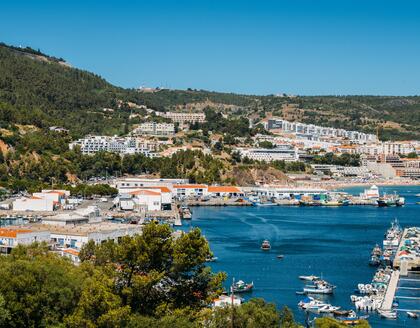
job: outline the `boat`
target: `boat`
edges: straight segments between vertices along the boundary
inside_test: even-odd
[[[384,318],[389,319],[396,319],[397,317],[397,313],[396,311],[384,310],[378,310],[379,315]]]
[[[185,206],[182,206],[181,209],[182,218],[185,220],[189,220],[192,219],[192,214],[189,208]]]
[[[319,308],[318,307],[318,312],[321,313],[333,313],[333,312],[338,310],[341,308],[338,306],[334,306],[330,304],[327,304],[323,306]]]
[[[261,249],[265,251],[267,251],[271,249],[271,246],[269,241],[268,240],[264,240],[262,244],[261,245]]]
[[[311,276],[299,276],[299,279],[301,280],[312,281],[320,279],[318,278],[320,277],[313,275],[309,275]]]
[[[312,285],[305,285],[303,289],[304,292],[310,294],[333,294],[335,288],[336,287],[323,280],[313,280],[314,284]]]
[[[419,316],[417,313],[409,311],[406,312],[408,317],[413,319],[417,319]]]
[[[305,310],[318,310],[318,309],[326,306],[327,305],[331,305],[321,301],[308,296],[299,302],[298,305],[301,308]]]
[[[376,244],[371,253],[372,257],[373,255],[380,256],[382,255],[382,251],[381,247],[377,244]]]
[[[245,283],[244,281],[240,280],[239,281],[233,284],[231,288],[234,293],[238,293],[251,292],[254,286],[253,282],[249,283]]]
[[[205,261],[208,262],[216,262],[218,259],[218,257],[212,256],[211,257],[207,257]]]
[[[381,260],[379,256],[375,255],[372,255],[370,260],[369,263],[370,266],[379,266],[381,264]]]
[[[420,197],[420,193],[419,193],[415,195],[416,197]]]
[[[277,255],[278,260],[279,259],[283,259],[284,257],[284,255]]]

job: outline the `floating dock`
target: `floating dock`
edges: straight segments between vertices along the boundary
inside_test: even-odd
[[[380,308],[381,310],[390,311],[392,308],[392,306],[394,298],[397,288],[399,280],[400,272],[399,270],[395,270],[392,274],[388,285],[384,299]]]

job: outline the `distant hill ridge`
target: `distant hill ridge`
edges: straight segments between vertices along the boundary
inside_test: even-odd
[[[151,93],[138,92],[133,89],[124,89],[111,84],[96,74],[70,67],[63,59],[54,57],[28,47],[24,48],[11,46],[0,43],[0,110],[7,111],[8,115],[0,114],[0,121],[23,124],[32,124],[39,127],[52,126],[62,126],[69,129],[75,135],[102,133],[107,134],[123,133],[131,125],[130,114],[132,109],[121,104],[131,102],[161,111],[172,110],[192,110],[201,111],[207,105],[230,115],[243,115],[257,122],[268,114],[276,116],[284,116],[291,120],[299,120],[303,122],[374,133],[379,127],[380,137],[384,139],[420,139],[420,97],[376,96],[299,96],[291,98],[272,95],[263,96],[216,92],[201,90],[162,90]],[[112,112],[104,112],[103,108],[119,109]],[[296,104],[295,110],[284,105]]]

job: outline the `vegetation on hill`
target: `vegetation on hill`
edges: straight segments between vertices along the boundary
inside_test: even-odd
[[[214,312],[209,308],[214,298],[221,294],[223,281],[227,276],[223,273],[213,273],[205,263],[206,258],[211,256],[208,244],[197,228],[176,238],[169,226],[152,223],[144,227],[143,234],[132,237],[124,237],[118,245],[111,240],[99,245],[90,242],[80,251],[80,257],[83,262],[80,266],[75,266],[67,259],[49,252],[45,244],[35,244],[27,247],[19,245],[10,256],[0,256],[0,273],[2,280],[0,287],[0,327],[18,328],[23,327],[105,327],[109,328],[116,327],[169,327],[173,328],[212,327],[216,328],[223,327],[233,319],[232,327],[299,327],[294,321],[291,312],[286,309],[280,312],[273,305],[260,300],[252,300],[232,313],[230,309],[219,309]]]
[[[154,92],[139,92],[133,89],[123,89],[112,85],[97,75],[61,64],[62,60],[32,49],[12,47],[0,43],[0,109],[7,112],[6,122],[17,124],[32,124],[38,127],[57,126],[68,128],[73,136],[79,136],[87,134],[115,134],[127,132],[136,120],[128,118],[134,109],[129,103],[147,106],[158,111],[177,110],[204,110],[203,105],[224,112],[231,117],[227,120],[218,117],[205,126],[209,131],[222,132],[226,130],[226,123],[233,124],[230,133],[240,136],[249,133],[246,129],[248,119],[257,121],[268,114],[281,115],[287,119],[335,127],[357,130],[374,133],[379,132],[381,139],[397,139],[420,138],[420,97],[358,96],[339,96],[289,97],[244,95],[196,90],[161,90]],[[103,111],[103,108],[110,108],[115,111]]]

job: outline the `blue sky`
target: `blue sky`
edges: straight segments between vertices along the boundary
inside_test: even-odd
[[[181,89],[192,88],[253,94],[288,93],[305,95],[324,94],[372,94],[405,95],[420,94],[420,1],[335,0],[245,1],[228,0],[128,1],[81,1],[77,0],[33,1],[4,0],[0,9],[0,41],[15,45],[30,46],[67,60],[74,66],[95,72],[115,84],[123,87],[158,86]]]

